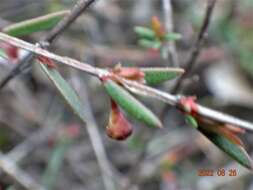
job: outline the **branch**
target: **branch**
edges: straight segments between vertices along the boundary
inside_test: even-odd
[[[66,65],[83,71],[87,73],[95,76],[99,78],[106,76],[111,73],[108,70],[104,69],[97,68],[87,64],[88,63],[83,63],[77,60],[67,57],[63,57],[50,52],[37,46],[16,38],[10,36],[0,32],[0,40],[10,44],[19,48],[27,50],[35,54],[46,57],[55,61]],[[117,80],[121,82],[121,84],[131,92],[160,100],[168,104],[173,106],[178,107],[182,106],[181,101],[183,96],[179,95],[173,95],[150,87],[134,81],[129,80],[116,76]],[[253,124],[251,123],[237,118],[217,111],[207,108],[196,103],[197,115],[223,123],[234,125],[249,130],[253,130]]]
[[[74,7],[69,15],[65,16],[52,30],[39,45],[40,47],[45,46],[45,44],[48,48],[54,40],[65,30],[91,5],[96,0],[79,0]],[[31,64],[32,63],[28,63],[33,57],[32,53],[28,53],[20,60],[19,64],[10,71],[7,75],[0,83],[0,90],[7,85],[9,81],[10,81],[16,76],[20,74],[24,69],[28,68]]]
[[[211,18],[216,1],[217,0],[209,0],[207,5],[205,17],[200,31],[198,35],[197,41],[196,41],[189,60],[186,64],[185,68],[185,72],[177,82],[173,90],[172,91],[173,93],[177,93],[180,89],[182,83],[185,78],[189,75],[193,68],[199,55],[205,39],[207,35],[207,30],[211,20]]]

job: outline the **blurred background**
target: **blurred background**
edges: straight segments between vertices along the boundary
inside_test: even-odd
[[[251,174],[218,149],[197,131],[186,124],[180,112],[153,99],[139,98],[162,119],[164,126],[163,130],[151,129],[134,121],[134,133],[129,139],[123,142],[119,142],[109,139],[105,132],[110,109],[110,101],[99,81],[95,78],[76,70],[63,66],[57,68],[64,77],[77,91],[82,101],[87,118],[86,125],[80,122],[67,106],[52,84],[38,67],[34,63],[32,69],[27,70],[9,83],[0,93],[0,166],[10,161],[22,172],[19,176],[27,177],[28,183],[31,178],[35,183],[40,184],[46,189],[73,190],[85,189],[90,190],[110,189],[116,185],[116,189],[152,189],[167,190],[182,189],[186,190],[209,189],[225,190],[229,189],[246,190],[253,190],[253,179]],[[209,28],[208,36],[192,74],[183,84],[182,93],[189,95],[196,95],[201,104],[236,116],[253,122],[253,0],[222,0],[217,2]],[[136,25],[149,26],[151,17],[158,16],[162,22],[166,22],[164,16],[163,1],[145,0],[99,0],[96,4],[78,19],[53,45],[51,50],[61,55],[69,56],[99,67],[113,67],[120,62],[124,66],[162,66],[173,66],[171,62],[161,58],[159,53],[140,48],[137,44],[137,37],[133,30]],[[207,4],[207,0],[172,0],[174,31],[182,35],[182,39],[175,43],[179,64],[182,68],[189,58],[190,54],[203,20]],[[61,10],[71,9],[77,1],[63,0],[1,0],[0,7],[0,27],[2,28],[13,22],[17,22]],[[0,171],[0,189],[23,189],[22,184],[6,172]],[[215,175],[211,177],[198,176],[200,169],[212,170],[215,174],[223,168],[227,173],[224,177]],[[242,138],[249,153],[253,150],[253,133],[247,132]],[[6,63],[2,60],[0,64],[0,80],[16,65]],[[23,39],[32,42],[36,42],[47,33],[42,32]],[[175,81],[170,81],[158,87],[168,92]],[[231,170],[235,171],[237,175],[231,177],[227,174]]]

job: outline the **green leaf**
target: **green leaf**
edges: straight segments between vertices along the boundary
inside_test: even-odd
[[[190,115],[186,114],[188,115],[185,115],[185,119],[187,124],[188,124],[194,128],[198,128],[198,124],[195,118]]]
[[[69,11],[61,11],[59,12],[58,12],[50,14],[32,19],[24,21],[8,26],[3,29],[3,32],[10,35],[18,37],[19,36],[23,36],[31,34],[35,32],[37,32],[50,29],[54,27],[62,18],[68,14],[69,14]]]
[[[181,75],[184,71],[183,69],[177,68],[168,68],[164,67],[166,68],[145,68],[141,69],[145,74],[145,80],[148,85],[155,85],[159,84],[168,80],[171,80],[175,78],[179,75]]]
[[[225,137],[221,135],[208,131],[204,130],[203,128],[199,127],[198,129],[212,142],[222,150],[226,153],[232,158],[245,167],[251,170],[253,169],[253,165],[252,161],[250,157],[242,146],[235,144]]]
[[[156,40],[157,41],[152,40],[154,41],[145,39],[141,39],[137,41],[139,42],[138,43],[141,47],[146,48],[159,49],[161,46],[161,42]]]
[[[123,88],[113,81],[108,79],[104,83],[105,88],[107,92],[114,101],[129,115],[134,118],[142,122],[151,127],[162,127],[162,125],[159,119],[147,108]]]
[[[174,41],[178,40],[182,38],[181,34],[177,33],[173,33],[169,32],[171,33],[167,33],[164,38],[166,39],[164,40],[170,41]]]
[[[137,35],[141,38],[143,38],[147,39],[152,40],[156,39],[156,35],[154,31],[148,28],[140,26],[136,26],[135,28],[134,26],[134,30]]]
[[[64,99],[77,116],[85,123],[85,116],[83,110],[82,104],[79,98],[74,89],[72,89],[70,85],[65,81],[56,69],[49,68],[46,66],[42,64],[39,64],[39,65],[44,72],[45,72],[48,77],[52,82],[60,93]]]

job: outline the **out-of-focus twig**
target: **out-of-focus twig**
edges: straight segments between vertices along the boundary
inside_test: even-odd
[[[185,67],[185,72],[177,82],[173,90],[172,89],[172,93],[177,93],[180,89],[182,83],[185,78],[189,75],[193,68],[196,62],[199,55],[205,39],[207,35],[207,30],[210,23],[211,19],[215,4],[216,4],[216,0],[208,0],[208,4],[207,6],[204,20],[196,41],[192,51],[191,54],[190,58],[186,64]]]
[[[166,32],[173,32],[174,29],[173,24],[173,12],[171,2],[171,0],[162,0],[163,14],[164,12],[164,19]],[[172,64],[172,66],[177,67],[179,66],[178,59],[177,51],[176,50],[175,43],[172,41],[166,43],[166,47],[168,50],[169,57],[170,61]]]
[[[95,2],[97,0],[79,0],[75,5],[70,14],[66,16],[53,28],[51,32],[49,32],[47,36],[43,39],[41,43],[37,44],[41,47],[45,46],[44,49],[47,45],[47,47],[61,34],[85,11],[89,8],[91,4]],[[28,63],[33,57],[33,53],[27,53],[21,60],[17,66],[11,70],[9,74],[3,79],[0,82],[0,89],[1,89],[12,79],[23,71],[23,69],[27,68],[32,63]]]
[[[28,174],[23,171],[18,167],[16,165],[12,160],[0,152],[0,169],[8,175],[24,188],[28,190],[45,190],[42,186],[35,182]]]

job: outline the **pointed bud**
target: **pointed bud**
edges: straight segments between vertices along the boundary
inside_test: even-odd
[[[133,130],[132,126],[129,122],[124,116],[123,114],[120,110],[117,104],[112,100],[111,101],[111,111],[110,115],[109,122],[106,128],[106,132],[109,137],[116,140],[124,140],[128,138],[132,133]]]
[[[158,17],[154,16],[153,16],[151,20],[151,26],[153,30],[158,38],[163,39],[166,33],[165,34],[165,30]]]

